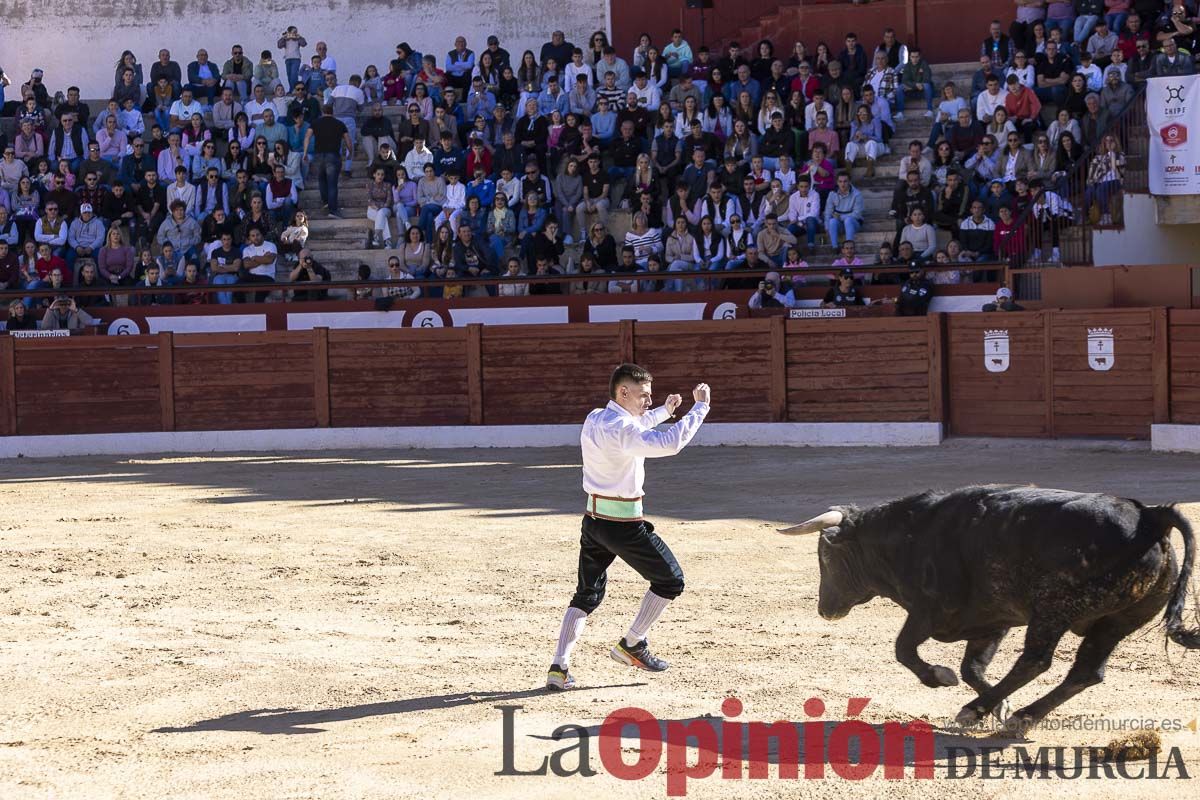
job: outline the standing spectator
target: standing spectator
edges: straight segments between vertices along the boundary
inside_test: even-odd
[[[934,294],[934,286],[924,275],[920,262],[914,260],[909,266],[909,278],[901,287],[896,303],[896,310],[897,316],[925,316]]]
[[[309,153],[309,141],[313,140],[313,151],[318,170],[319,190],[323,205],[329,216],[340,219],[340,207],[338,203],[338,182],[342,166],[341,153],[344,146],[346,153],[353,154],[353,144],[348,127],[333,116],[333,105],[326,105],[320,118],[313,125],[306,136],[302,152]]]
[[[343,124],[347,131],[347,138],[349,142],[344,168],[347,177],[351,176],[351,170],[354,152],[354,143],[357,131],[357,116],[366,102],[365,96],[360,88],[361,82],[361,77],[357,75],[351,75],[348,84],[339,84],[331,93],[331,103],[334,118]]]
[[[299,32],[297,26],[291,25],[282,33],[277,42],[277,48],[284,51],[285,68],[289,91],[295,88],[299,80],[300,67],[302,62],[301,49],[307,46],[307,41]]]

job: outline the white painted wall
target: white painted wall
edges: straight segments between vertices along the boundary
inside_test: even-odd
[[[1118,231],[1098,231],[1093,234],[1093,256],[1096,266],[1192,263],[1200,249],[1200,217],[1194,225],[1158,225],[1155,201],[1149,194],[1127,194],[1125,198],[1125,229]]]
[[[440,67],[456,35],[463,34],[476,54],[486,48],[487,35],[495,33],[516,61],[525,48],[537,52],[553,30],[562,29],[570,41],[583,48],[594,30],[608,30],[607,0],[456,0],[452,3],[429,0],[321,0],[307,3],[290,0],[171,0],[91,0],[85,4],[70,0],[17,0],[3,3],[4,44],[0,64],[15,84],[6,91],[10,100],[34,68],[42,68],[50,92],[78,84],[85,98],[107,97],[111,92],[116,64],[123,49],[134,51],[147,77],[160,48],[167,47],[184,72],[200,46],[208,50],[211,60],[223,65],[234,43],[243,44],[247,57],[256,62],[262,49],[272,49],[283,73],[282,54],[274,48],[280,32],[294,23],[310,44],[302,56],[310,56],[318,39],[325,40],[345,77],[373,63],[385,74],[396,44],[404,40],[422,53],[436,53]]]
[[[457,426],[287,429],[271,430],[173,432],[0,437],[0,460],[22,457],[49,457],[159,453],[193,453],[382,448],[399,449],[542,447],[578,447],[581,425],[530,425],[526,426]],[[939,423],[867,423],[710,423],[702,426],[693,446],[890,447],[937,446],[943,441],[943,426]]]

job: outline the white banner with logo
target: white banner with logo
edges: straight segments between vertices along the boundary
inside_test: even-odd
[[[1156,195],[1185,195],[1200,194],[1200,74],[1187,76],[1152,78],[1147,81],[1146,102],[1150,140],[1149,155],[1149,192]]]

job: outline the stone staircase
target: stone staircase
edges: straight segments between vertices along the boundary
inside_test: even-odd
[[[366,236],[373,226],[366,218],[366,161],[360,149],[356,154],[351,178],[342,177],[338,188],[342,219],[329,218],[322,211],[315,172],[306,179],[306,189],[300,193],[300,204],[309,214],[310,235],[307,245],[321,264],[327,267],[336,279],[355,279],[359,264],[369,264],[377,277],[385,274],[389,250],[365,249]],[[851,169],[855,185],[864,195],[866,212],[864,225],[857,235],[858,253],[868,262],[882,243],[893,239],[896,223],[888,216],[893,190],[898,180],[899,161],[907,149],[907,143],[915,139],[925,142],[933,121],[924,117],[923,100],[912,100],[903,121],[899,122],[892,143],[892,153],[878,161],[875,178],[866,178],[865,167],[860,165]],[[934,66],[934,75],[937,86],[949,79],[968,89],[977,64],[967,63]],[[619,244],[630,226],[630,213],[615,211],[609,217],[609,230]],[[836,256],[832,249],[820,242],[815,252],[804,252],[804,256],[811,265],[828,265]],[[577,263],[581,247],[577,244],[568,247],[563,260],[573,258]],[[384,114],[395,123],[401,112],[400,107],[384,108]],[[941,233],[942,242],[948,241],[948,234]]]

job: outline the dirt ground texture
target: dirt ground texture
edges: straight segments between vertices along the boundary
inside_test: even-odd
[[[647,512],[681,561],[688,587],[650,634],[656,650],[673,663],[669,672],[650,676],[613,663],[606,652],[630,623],[646,585],[619,561],[572,661],[582,689],[550,695],[541,688],[564,608],[574,588],[582,493],[578,449],[402,451],[18,460],[0,467],[0,798],[273,798],[577,798],[654,798],[666,796],[665,761],[644,781],[621,781],[605,771],[593,736],[590,777],[503,776],[502,705],[514,705],[514,766],[527,771],[567,744],[550,739],[555,727],[572,722],[594,731],[612,710],[637,705],[664,721],[720,715],[722,699],[734,694],[745,705],[740,721],[804,720],[804,699],[823,698],[829,720],[843,720],[848,697],[871,698],[860,718],[874,724],[920,717],[947,723],[972,694],[965,686],[928,690],[893,659],[893,640],[904,618],[899,607],[878,599],[834,623],[817,617],[816,537],[789,538],[773,532],[841,502],[873,503],[932,487],[1009,481],[1120,494],[1151,502],[1188,502],[1190,520],[1200,523],[1200,463],[1194,458],[1107,447],[959,442],[931,449],[694,448],[648,465]],[[1196,783],[1137,780],[947,780],[942,733],[936,780],[850,782],[829,773],[819,780],[743,780],[692,780],[689,798],[829,796],[1006,797],[1035,790],[1056,796],[1141,797],[1175,790],[1194,797]],[[1200,714],[1200,653],[1164,647],[1161,629],[1146,628],[1121,645],[1110,661],[1105,682],[1070,701],[1054,718],[1189,720]],[[1064,677],[1079,640],[1068,634],[1051,671],[1014,695],[1015,708],[1041,695]],[[1115,735],[1091,730],[1034,731],[1030,745],[1103,746]],[[1200,772],[1200,733],[1185,729],[1162,734],[1165,747],[1178,747],[1192,779]],[[997,680],[1019,653],[1022,631],[1013,631],[987,674]],[[927,643],[922,656],[958,668],[963,645]]]

